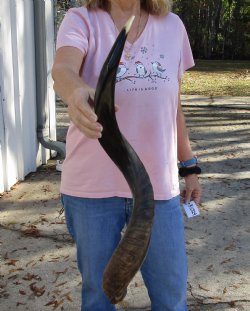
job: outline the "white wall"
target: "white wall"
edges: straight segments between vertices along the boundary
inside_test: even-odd
[[[2,28],[1,19],[0,22],[0,193],[3,192],[6,187],[5,183],[6,177],[5,179],[6,174],[5,165],[4,167],[5,159],[5,140],[3,112],[3,100],[4,100],[2,92],[3,92],[3,56],[2,41],[3,43],[2,34]]]
[[[19,180],[23,180],[28,173],[35,171],[38,166],[46,162],[50,155],[50,152],[41,147],[37,142],[36,125],[36,83],[35,60],[34,27],[33,4],[33,0],[1,0],[0,21],[0,85],[1,89],[0,96],[0,192],[7,190]],[[46,0],[46,10],[48,22],[48,39],[50,46],[48,46],[47,56],[50,60],[49,65],[52,65],[54,44],[52,47],[50,41],[54,41],[53,30],[53,26],[52,1]],[[48,98],[48,102],[51,110],[50,115],[50,131],[54,140],[55,138],[55,107],[54,94],[49,69],[48,70],[48,79],[49,83]]]

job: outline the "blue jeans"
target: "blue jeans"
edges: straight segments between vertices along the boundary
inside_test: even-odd
[[[76,243],[77,249],[77,257],[78,267],[81,273],[83,281],[82,292],[82,311],[112,311],[116,310],[115,306],[110,304],[102,289],[102,276],[106,265],[113,252],[120,240],[122,229],[129,220],[132,211],[133,203],[132,199],[121,198],[117,197],[98,199],[94,199],[74,197],[62,194],[62,201],[64,206],[67,225],[69,232]],[[186,300],[187,272],[187,263],[185,247],[183,219],[180,207],[180,198],[178,196],[170,200],[160,200],[155,201],[155,217],[149,249],[146,257],[141,268],[141,272],[150,298],[152,311],[187,311]]]

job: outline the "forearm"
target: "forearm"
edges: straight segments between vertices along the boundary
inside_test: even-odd
[[[177,137],[178,157],[179,161],[185,161],[189,160],[193,158],[193,154],[192,149],[190,143],[187,127],[186,127],[184,114],[179,100],[179,105],[177,115]],[[182,191],[181,195],[186,203],[192,201],[193,199],[196,203],[200,203],[201,197],[201,187],[199,183],[198,178],[196,174],[191,173],[184,177],[185,181],[185,189]],[[190,165],[191,167],[196,165]]]
[[[69,105],[72,99],[72,96],[78,88],[86,88],[87,86],[76,72],[70,68],[69,68],[64,65],[55,65],[53,68],[52,72],[52,76],[54,81],[54,89],[55,91],[66,104]]]
[[[193,158],[193,154],[189,138],[188,131],[187,127],[186,126],[184,114],[181,106],[180,99],[179,102],[177,113],[177,142],[178,160],[181,161],[185,161],[190,159]]]
[[[55,91],[68,106],[69,117],[76,127],[81,131],[89,138],[100,138],[101,136],[102,126],[97,121],[97,117],[93,109],[93,103],[95,90],[89,87],[82,79],[79,74],[83,61],[83,54],[78,49],[69,47],[62,47],[57,51],[52,71],[52,76],[54,80],[54,87]]]

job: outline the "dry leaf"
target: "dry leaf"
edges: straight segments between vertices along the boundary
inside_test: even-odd
[[[33,284],[29,284],[31,285],[29,286],[32,291],[36,297],[39,297],[43,295],[45,291],[45,286],[44,286],[40,288],[34,285],[37,283],[31,283]]]
[[[27,268],[32,262],[33,264],[34,260],[29,261],[26,265]]]
[[[231,242],[231,243],[223,249],[226,251],[235,251],[236,250],[236,246],[235,242]]]
[[[68,270],[68,268],[65,268],[64,271],[53,272],[55,275],[56,273],[56,279],[52,282],[55,283],[56,283],[58,279],[61,274],[65,274]]]
[[[11,269],[9,270],[9,274],[13,273],[14,272],[22,271],[25,269],[21,268],[17,268],[15,269]]]
[[[45,254],[44,256],[43,254],[39,260],[40,262],[44,261]]]
[[[17,306],[22,305],[26,305],[26,303],[17,302],[16,305]]]
[[[242,275],[242,273],[240,271],[236,270],[232,270],[232,273],[235,274]]]
[[[10,265],[14,266],[17,264],[15,263],[19,261],[18,260],[12,259],[9,260],[9,261],[5,263],[5,265],[9,265],[10,267]]]
[[[23,277],[23,280],[25,280],[29,281],[33,279],[40,281],[41,281],[41,277],[40,277],[37,275],[32,274],[28,273]]]
[[[212,264],[208,266],[207,269],[208,271],[212,272],[213,270],[213,264]]]
[[[222,298],[218,296],[211,297],[209,296],[205,298],[216,300],[222,300]]]
[[[66,281],[61,283],[60,283],[55,286],[55,287],[59,287],[64,285],[68,282]]]
[[[226,259],[219,264],[224,264],[229,262],[234,258],[229,258],[227,259]]]
[[[206,292],[210,291],[210,290],[203,287],[199,284],[198,286],[201,290],[208,291]]]
[[[23,230],[22,233],[27,236],[37,237],[40,236],[40,232],[39,231],[35,225],[30,225],[28,229]]]
[[[233,301],[229,302],[228,301],[229,306],[234,308],[235,306],[236,308],[236,303]]]
[[[62,298],[66,298],[68,301],[73,302],[73,301],[70,295],[70,292],[64,294],[60,297]]]
[[[54,310],[60,306],[62,303],[63,305],[64,300],[62,299],[59,301],[55,299],[52,300],[44,306],[51,306],[55,307],[53,308]]]

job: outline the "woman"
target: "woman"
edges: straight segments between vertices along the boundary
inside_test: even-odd
[[[179,93],[181,76],[185,70],[193,66],[193,60],[187,35],[183,24],[177,16],[170,12],[171,5],[169,0],[87,0],[82,7],[69,10],[62,23],[58,34],[56,55],[53,69],[54,89],[67,105],[71,123],[67,136],[67,154],[63,167],[61,186],[62,199],[69,231],[76,242],[78,266],[83,278],[82,299],[82,311],[115,310],[115,306],[110,304],[102,289],[102,276],[105,267],[120,239],[123,227],[129,220],[132,207],[131,191],[121,173],[102,149],[97,139],[102,136],[102,126],[97,122],[97,118],[91,105],[100,70],[119,32],[130,17],[135,16],[117,73],[116,96],[117,111],[116,115],[121,131],[137,152],[148,172],[153,185],[155,200],[155,218],[149,250],[141,269],[142,275],[151,300],[152,311],[187,311],[186,300],[187,266],[182,215],[180,205],[177,158],[184,167],[197,165],[192,152],[181,106]],[[184,195],[186,201],[194,200],[199,204],[201,191],[197,176],[193,173],[186,176]]]

